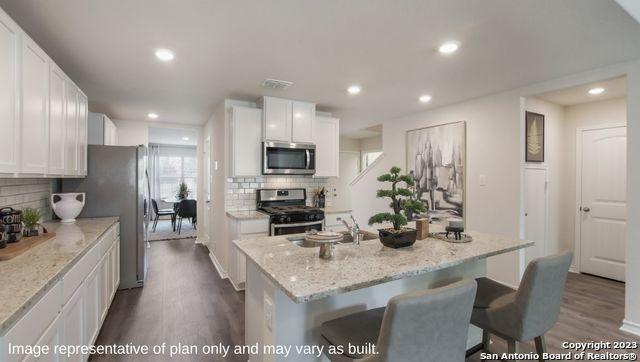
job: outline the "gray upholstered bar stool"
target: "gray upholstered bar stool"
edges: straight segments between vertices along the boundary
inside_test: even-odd
[[[321,327],[321,339],[324,346],[324,351],[331,361],[348,361],[387,362],[396,361],[411,362],[442,361],[461,362],[465,360],[467,336],[473,302],[477,286],[474,280],[466,280],[440,288],[399,295],[390,299],[386,307],[379,308],[350,315],[323,323]],[[376,345],[377,354],[364,355],[356,353],[348,353],[348,343],[361,346],[371,343]],[[344,347],[344,354],[328,354],[328,349],[331,345]]]
[[[573,253],[567,252],[557,255],[535,259],[528,265],[517,291],[487,278],[477,279],[478,289],[471,319],[471,323],[483,330],[483,349],[488,350],[491,333],[507,341],[509,353],[517,353],[517,343],[535,339],[536,350],[540,356],[545,350],[544,334],[554,326],[558,317],[566,280]]]

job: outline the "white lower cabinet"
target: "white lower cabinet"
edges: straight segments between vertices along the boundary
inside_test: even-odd
[[[238,240],[269,236],[269,219],[230,219],[230,240]],[[231,250],[229,270],[228,275],[231,282],[236,290],[244,290],[246,279],[246,256],[235,247],[235,244],[231,243]]]
[[[117,223],[104,233],[92,248],[37,301],[27,311],[4,335],[0,335],[0,361],[86,361],[89,356],[77,354],[69,356],[51,353],[39,357],[8,353],[9,345],[38,346],[48,345],[53,352],[55,346],[72,346],[91,345],[95,342],[118,285],[120,277],[119,270],[119,257],[120,243]]]

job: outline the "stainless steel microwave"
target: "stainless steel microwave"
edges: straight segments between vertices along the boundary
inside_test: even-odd
[[[284,175],[313,175],[315,172],[315,166],[316,146],[312,144],[291,143],[269,142],[263,142],[263,174]]]

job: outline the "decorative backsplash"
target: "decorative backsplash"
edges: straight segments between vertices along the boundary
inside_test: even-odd
[[[227,179],[227,194],[225,198],[226,211],[252,210],[256,210],[256,189],[263,188],[305,188],[307,195],[307,205],[312,206],[313,200],[313,196],[317,190],[323,187],[329,188],[329,183],[327,178],[314,178],[310,176],[276,176],[267,175],[256,177],[236,177]],[[328,193],[326,199],[327,206],[331,206],[331,199]]]
[[[52,217],[50,205],[50,196],[54,187],[55,180],[48,179],[6,178],[0,178],[0,207],[10,207],[21,210],[27,207],[35,208],[40,210],[43,220],[50,220]]]

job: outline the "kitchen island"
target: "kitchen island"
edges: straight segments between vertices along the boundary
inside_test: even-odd
[[[531,246],[534,243],[501,236],[472,232],[468,232],[475,239],[469,243],[452,243],[432,238],[417,241],[412,247],[397,249],[386,248],[377,239],[364,241],[358,246],[350,244],[337,244],[334,258],[330,260],[318,259],[318,248],[304,248],[290,242],[291,235],[258,238],[234,241],[237,248],[247,256],[247,275],[245,301],[245,343],[250,346],[258,344],[260,353],[264,345],[294,346],[291,353],[295,353],[295,346],[319,346],[319,326],[325,321],[364,310],[385,306],[388,300],[393,296],[411,291],[438,287],[465,278],[476,278],[486,275],[486,258]],[[285,360],[284,355],[259,353],[251,358],[251,362]],[[315,361],[328,360],[323,356],[318,356],[317,349],[315,354],[295,355],[295,361]],[[470,347],[480,342],[481,332],[472,326],[467,340]]]

